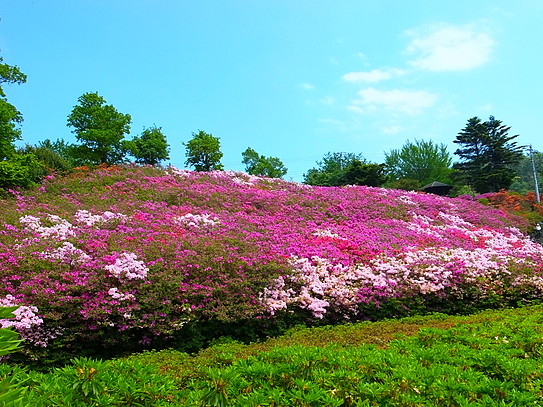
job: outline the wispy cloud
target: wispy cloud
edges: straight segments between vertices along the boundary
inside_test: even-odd
[[[385,126],[380,130],[385,134],[391,134],[389,135],[397,134],[403,131],[404,129],[405,128],[399,125],[387,125],[389,126]]]
[[[301,86],[299,87],[305,90],[311,90],[315,89],[315,85],[308,83],[302,83],[298,85]]]
[[[327,105],[333,105],[337,102],[335,98],[330,96],[325,96],[327,97],[324,97],[319,100],[322,104]]]
[[[413,115],[421,113],[425,109],[434,105],[438,98],[437,95],[426,91],[414,90],[402,90],[398,89],[390,90],[381,90],[371,87],[363,89],[358,92],[360,99],[354,100],[352,105],[349,106],[349,110],[359,113],[368,113],[376,110],[382,108],[390,111]]]
[[[485,64],[489,59],[495,42],[489,34],[471,25],[463,26],[444,25],[444,24],[406,31],[406,34],[412,38],[406,49],[406,53],[414,57],[408,62],[412,67],[432,71],[460,71],[472,69]]]
[[[396,68],[391,68],[389,69],[375,69],[370,71],[354,72],[347,73],[342,76],[342,79],[348,82],[365,82],[374,83],[393,78],[399,76],[403,75],[406,71]]]
[[[340,120],[328,118],[321,118],[317,120],[319,121],[319,122],[324,124],[337,130],[338,131],[343,132],[350,131],[352,125]]]

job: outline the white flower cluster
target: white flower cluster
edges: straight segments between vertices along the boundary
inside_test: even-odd
[[[443,219],[447,224],[455,225],[456,227],[460,227],[473,228],[473,224],[464,220],[458,216],[457,216],[453,214],[448,214],[440,211],[438,214],[439,218]]]
[[[200,228],[201,227],[214,227],[219,225],[220,221],[218,218],[207,213],[201,214],[200,215],[196,214],[196,215],[189,213],[184,215],[174,218],[174,222],[180,225],[185,226]]]
[[[60,240],[66,240],[67,238],[75,236],[72,224],[58,216],[47,214],[47,219],[53,226],[44,226],[41,219],[37,217],[29,215],[22,216],[19,220],[25,227],[27,231],[33,232],[44,238],[52,238]]]
[[[126,300],[130,300],[135,298],[134,294],[129,293],[125,293],[119,292],[118,288],[114,287],[108,290],[108,294],[113,298],[120,301]]]
[[[412,199],[409,195],[405,194],[407,195],[402,195],[397,198],[399,201],[407,205],[417,206],[417,205]]]
[[[98,223],[99,224],[107,222],[111,220],[118,219],[116,220],[126,221],[128,217],[121,213],[117,213],[106,211],[100,215],[99,214],[93,215],[89,211],[85,210],[78,210],[74,215],[74,220],[80,224],[88,226],[93,226]]]
[[[70,264],[83,264],[91,260],[90,256],[80,249],[76,248],[72,243],[68,242],[63,242],[62,246],[43,253],[44,257],[50,259],[55,259]]]
[[[208,172],[212,177],[222,179],[229,179],[235,183],[239,185],[244,185],[249,186],[253,185],[264,178],[258,176],[252,175],[239,171],[228,170],[226,171],[214,171]]]
[[[317,237],[322,237],[333,238],[337,239],[346,240],[343,238],[338,234],[326,229],[319,229],[314,232],[313,235]]]

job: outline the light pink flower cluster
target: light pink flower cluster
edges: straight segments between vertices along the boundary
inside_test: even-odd
[[[90,227],[96,224],[100,224],[105,223],[111,220],[116,220],[125,221],[129,218],[127,216],[121,213],[115,213],[110,211],[106,211],[101,214],[96,214],[94,215],[90,212],[86,210],[78,210],[74,215],[74,219],[77,223],[85,225]]]
[[[120,279],[125,277],[129,280],[140,279],[142,280],[146,278],[149,270],[143,261],[137,260],[137,255],[133,253],[124,252],[117,255],[114,263],[110,265],[106,265],[104,268],[114,276]]]
[[[170,166],[167,171],[168,171],[169,174],[177,176],[184,178],[189,178],[192,174],[193,172],[189,170],[185,170],[176,168],[177,167]]]
[[[220,222],[219,218],[208,213],[198,214],[187,213],[187,214],[174,218],[174,222],[180,225],[197,228],[204,227],[212,227],[219,226]]]
[[[66,240],[67,238],[75,236],[74,228],[72,224],[56,215],[49,214],[46,219],[53,225],[49,226],[44,226],[41,219],[37,217],[29,215],[22,216],[19,220],[25,226],[26,230],[34,233],[43,238],[49,238],[61,240]]]
[[[13,328],[22,336],[20,337],[36,346],[45,347],[50,340],[56,338],[57,334],[47,333],[43,328],[42,330],[43,319],[38,316],[38,308],[34,306],[19,305],[16,299],[11,295],[6,295],[5,299],[0,298],[0,307],[10,307],[19,306],[13,312],[14,317],[11,319],[0,319],[0,328]]]
[[[230,171],[212,171],[212,176],[219,178],[226,178],[224,177],[230,178],[230,180],[239,185],[252,186],[263,178],[253,175],[247,174],[242,172],[229,170]]]
[[[36,315],[38,309],[33,306],[20,306],[15,310],[13,311],[14,319],[4,319],[0,320],[0,325],[2,328],[13,327],[18,330],[23,330],[32,328],[34,326],[40,326],[44,321]],[[18,305],[14,297],[8,294],[6,297],[0,300],[0,306],[5,307],[12,307]]]
[[[42,253],[45,259],[53,259],[58,260],[61,262],[74,265],[79,264],[83,264],[91,260],[91,257],[82,250],[75,247],[72,243],[68,242],[63,242],[61,246],[53,249],[50,249]]]
[[[132,294],[127,292],[123,293],[118,291],[120,290],[116,287],[115,287],[108,289],[108,294],[114,299],[121,301],[128,300],[132,300],[136,297]]]
[[[281,310],[285,310],[290,305],[309,310],[315,318],[322,318],[331,304],[343,302],[343,305],[356,302],[356,286],[350,283],[353,276],[349,267],[338,264],[333,265],[325,259],[314,256],[311,260],[306,258],[292,258],[291,263],[294,270],[292,275],[279,277],[267,288],[265,288],[261,296],[269,311],[272,315]]]
[[[356,315],[358,303],[378,303],[382,300],[393,297],[401,298],[417,295],[454,293],[469,288],[478,291],[483,298],[492,289],[499,291],[506,286],[521,286],[528,292],[543,292],[543,275],[523,275],[512,277],[512,270],[532,269],[543,262],[543,246],[535,243],[515,229],[509,229],[509,233],[477,228],[457,216],[440,213],[434,220],[423,216],[413,217],[414,223],[401,221],[407,229],[414,229],[423,234],[438,236],[444,233],[463,234],[479,246],[472,249],[428,247],[420,249],[415,248],[392,255],[382,254],[366,262],[346,266],[317,256],[292,259],[293,273],[276,279],[264,290],[260,297],[270,314],[293,307],[309,310],[314,317],[321,318],[330,309],[348,316]],[[330,231],[320,234],[330,238],[336,238]],[[438,224],[442,219],[448,224]]]

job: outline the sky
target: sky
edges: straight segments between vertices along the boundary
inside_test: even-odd
[[[24,116],[21,145],[47,140],[77,141],[66,120],[82,93],[97,92],[120,112],[132,115],[130,139],[151,126],[161,127],[171,147],[169,164],[186,169],[184,144],[200,129],[220,139],[225,169],[244,171],[241,153],[249,146],[262,155],[279,157],[289,170],[284,179],[297,181],[328,152],[360,153],[370,162],[383,163],[387,152],[401,148],[407,141],[428,140],[447,145],[452,156],[457,146],[452,142],[472,116],[486,120],[491,114],[510,128],[518,143],[543,151],[543,132],[539,119],[543,112],[540,44],[543,39],[543,2],[539,0],[408,0],[33,0],[0,0],[0,55],[6,64],[15,65],[29,77],[25,84],[4,86],[8,99]]]

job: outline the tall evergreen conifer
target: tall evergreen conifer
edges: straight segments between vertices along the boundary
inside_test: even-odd
[[[509,188],[515,176],[515,172],[512,166],[516,165],[522,158],[522,147],[518,146],[516,142],[512,142],[518,135],[509,136],[510,127],[503,125],[501,121],[491,116],[484,123],[477,117],[470,118],[462,131],[458,133],[454,143],[461,145],[454,153],[463,160],[453,166],[457,180],[466,185],[470,186],[480,193],[493,192]]]

